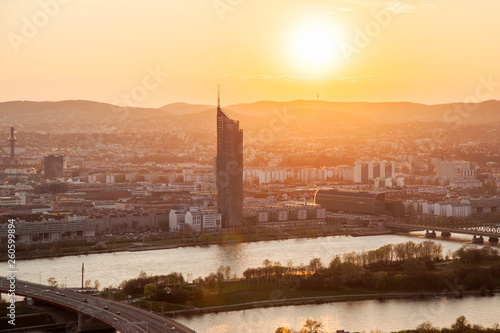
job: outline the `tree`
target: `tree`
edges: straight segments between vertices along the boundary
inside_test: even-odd
[[[221,293],[223,287],[224,279],[224,273],[226,269],[225,267],[221,265],[218,269],[216,274],[216,279],[219,289],[219,293]]]
[[[402,266],[405,272],[410,273],[420,273],[428,271],[428,269],[424,261],[417,259],[412,259],[414,258],[406,260]]]
[[[471,329],[471,324],[467,321],[465,316],[459,316],[456,320],[454,324],[451,325],[451,328],[454,330],[461,332]]]
[[[91,279],[87,279],[89,280],[86,280],[84,285],[86,289],[87,288],[90,288],[92,280],[91,282]]]
[[[205,281],[206,285],[210,292],[211,293],[213,293],[217,282],[216,274],[212,273],[210,273],[206,278],[205,276]]]
[[[144,288],[144,295],[148,297],[154,295],[158,292],[158,288],[152,283],[148,283],[150,284],[146,284]]]
[[[309,268],[313,273],[317,273],[315,272],[323,267],[323,265],[320,258],[314,258],[310,260],[309,264]]]
[[[416,331],[419,333],[437,333],[441,331],[436,327],[433,326],[431,322],[427,321],[417,326]]]
[[[280,328],[276,329],[275,333],[292,333],[292,332],[289,328],[285,327],[278,327]]]
[[[198,239],[200,243],[205,244],[209,243],[211,240],[211,235],[206,233],[204,233],[200,235]]]
[[[229,280],[231,276],[231,268],[229,265],[225,267],[225,276],[227,280]]]
[[[48,285],[51,287],[58,287],[58,283],[54,277],[49,277],[47,280]]]
[[[100,282],[96,279],[94,282],[94,287],[97,289],[99,289],[100,285]]]
[[[322,327],[322,323],[320,322],[318,322],[312,319],[307,319],[306,322],[303,327],[299,332],[300,333],[324,333],[324,331],[320,328]]]
[[[378,278],[375,283],[375,288],[379,290],[383,290],[387,289],[387,284],[386,279],[387,273],[385,273],[385,275],[381,277]]]
[[[351,262],[347,262],[342,264],[342,271],[345,278],[346,283],[350,286],[356,286],[364,270],[363,268]]]

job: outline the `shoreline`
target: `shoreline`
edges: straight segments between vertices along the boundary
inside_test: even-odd
[[[464,291],[460,294],[449,291],[444,294],[433,292],[411,293],[380,293],[352,295],[321,296],[259,301],[254,302],[204,308],[200,308],[185,310],[180,310],[164,312],[165,315],[171,318],[183,317],[186,318],[208,314],[215,314],[236,311],[240,311],[273,307],[308,305],[325,304],[329,303],[357,301],[374,300],[378,300],[382,302],[386,300],[404,299],[408,300],[439,299],[445,297],[459,298],[466,297],[495,297],[500,291],[500,289],[496,289],[489,294],[482,294],[478,291]]]

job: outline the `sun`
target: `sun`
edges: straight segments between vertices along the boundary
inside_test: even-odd
[[[289,38],[289,47],[290,57],[296,67],[303,71],[318,74],[332,69],[338,61],[338,40],[335,29],[332,23],[325,20],[316,19],[304,21],[297,25],[291,32]]]

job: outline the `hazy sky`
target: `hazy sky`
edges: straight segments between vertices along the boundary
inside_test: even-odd
[[[315,99],[318,92],[320,99],[332,101],[409,101],[427,103],[500,99],[500,44],[498,37],[500,30],[500,0],[407,0],[403,2],[371,0],[84,0],[0,0],[0,101],[85,99],[113,103],[157,107],[171,102],[216,103],[216,83],[222,84],[222,105],[263,100]]]

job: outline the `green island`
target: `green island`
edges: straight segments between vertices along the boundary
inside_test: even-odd
[[[143,272],[136,278],[123,281],[117,289],[105,289],[101,291],[101,297],[131,302],[137,306],[172,317],[264,307],[373,299],[456,297],[462,297],[466,295],[494,295],[500,285],[500,259],[498,250],[488,247],[478,248],[467,244],[448,256],[443,257],[442,246],[431,241],[426,241],[419,244],[410,241],[405,243],[386,245],[376,250],[361,253],[353,252],[334,257],[328,264],[323,264],[319,258],[314,258],[306,265],[294,265],[291,261],[285,264],[264,260],[261,267],[249,268],[244,271],[242,277],[232,276],[230,266],[221,266],[208,276],[185,279],[181,273],[174,272],[167,275],[150,276]]]

